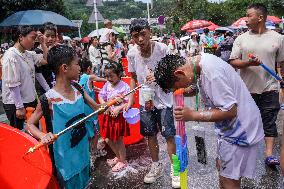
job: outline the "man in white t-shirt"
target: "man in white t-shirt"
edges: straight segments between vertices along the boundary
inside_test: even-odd
[[[169,156],[172,162],[172,154],[175,154],[176,148],[174,138],[176,132],[174,123],[172,107],[173,103],[172,94],[166,94],[159,87],[155,85],[153,71],[158,63],[167,53],[167,46],[162,43],[151,41],[150,38],[151,32],[147,20],[141,19],[136,19],[131,22],[130,31],[133,39],[137,45],[130,49],[127,55],[129,64],[128,65],[128,70],[132,75],[130,83],[130,88],[133,89],[136,85],[136,83],[141,84],[145,84],[139,93],[140,115],[140,133],[147,138],[151,157],[153,162],[150,170],[146,175],[144,179],[144,183],[154,183],[157,179],[163,175],[163,166],[159,159],[159,145],[157,139],[157,134],[160,130],[162,136],[167,140],[167,148]],[[174,176],[173,171],[173,166],[171,166],[172,188],[180,188],[180,181],[179,176]],[[126,110],[134,104],[133,96],[131,94]]]
[[[192,110],[187,107],[175,107],[174,114],[176,120],[206,122],[215,122],[215,130],[218,137],[218,141],[217,154],[218,154],[217,163],[220,173],[219,179],[220,179],[221,188],[228,189],[240,189],[240,177],[254,178],[256,164],[258,144],[263,140],[264,136],[260,112],[250,94],[244,83],[238,74],[232,67],[221,59],[211,54],[204,53],[200,56],[193,57],[187,61],[181,57],[173,55],[168,55],[159,62],[154,74],[157,84],[166,92],[170,92],[180,88],[187,88],[187,93],[194,95],[196,91],[187,86],[198,84],[200,89],[200,94],[205,104],[206,110],[198,111]]]
[[[230,64],[236,68],[240,69],[240,74],[248,89],[255,101],[261,113],[265,135],[265,141],[266,145],[265,154],[266,155],[265,162],[268,165],[279,165],[279,160],[273,156],[273,147],[275,138],[278,136],[276,124],[277,116],[280,108],[279,101],[279,83],[268,73],[261,67],[259,66],[261,62],[273,70],[275,70],[276,64],[284,65],[284,37],[274,31],[266,29],[265,23],[267,15],[267,10],[265,6],[257,3],[248,7],[247,12],[247,25],[250,29],[249,31],[241,35],[235,40],[230,58]],[[253,53],[257,58],[256,60],[249,59],[248,54]]]
[[[98,39],[95,37],[90,40],[92,40],[91,44],[92,43],[89,48],[89,58],[92,63],[92,65],[94,69],[97,76],[100,76],[101,64],[101,57],[100,50],[98,48]]]

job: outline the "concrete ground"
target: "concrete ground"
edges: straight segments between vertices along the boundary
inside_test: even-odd
[[[143,179],[145,175],[150,168],[151,161],[146,141],[144,140],[137,144],[131,145],[127,147],[127,157],[129,164],[128,168],[120,173],[114,175],[106,164],[106,159],[114,156],[109,149],[106,157],[98,158],[95,163],[94,169],[92,169],[92,175],[94,179],[93,183],[90,188],[95,189],[171,189],[170,167],[170,163],[166,148],[166,142],[164,138],[159,135],[160,157],[161,162],[164,164],[164,175],[158,179],[156,183],[149,185],[143,183]],[[188,122],[186,125],[186,132],[188,136],[189,161],[188,172],[188,188],[193,189],[215,189],[219,188],[218,179],[218,174],[215,168],[216,148],[216,138],[214,133],[214,129],[211,123],[200,123],[199,126],[205,127],[205,132],[197,131],[195,126],[199,124],[195,122]],[[242,182],[242,188],[247,189],[282,189],[282,178],[279,167],[273,169],[265,166],[263,153],[264,149],[264,142],[259,147],[259,151],[257,163],[256,177],[255,180],[243,179]],[[194,136],[204,136],[206,145],[207,159],[208,164],[204,165],[197,162],[196,150]],[[280,147],[284,115],[283,109],[279,114],[277,124],[280,135],[276,142],[274,150],[276,157],[279,157]],[[7,122],[7,119],[0,105],[0,122]],[[188,106],[193,104],[192,100],[186,100]]]

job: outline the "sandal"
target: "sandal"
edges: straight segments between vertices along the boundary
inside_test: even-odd
[[[268,156],[265,160],[265,164],[268,166],[280,165],[280,163],[278,159],[272,156]]]
[[[116,157],[112,159],[107,159],[107,164],[111,167],[115,166],[118,162],[119,162],[117,157]]]
[[[118,162],[112,169],[113,172],[119,172],[123,170],[128,166],[126,161],[125,163],[122,162]]]

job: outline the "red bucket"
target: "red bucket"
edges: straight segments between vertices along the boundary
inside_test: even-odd
[[[32,188],[41,189],[45,189],[49,182],[52,175],[52,164],[49,155],[46,150],[42,148],[33,153],[24,156],[28,149],[38,143],[35,139],[25,133],[18,130],[10,126],[0,123],[0,168],[0,188],[11,189],[28,189]]]

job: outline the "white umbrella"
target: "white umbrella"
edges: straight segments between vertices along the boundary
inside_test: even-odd
[[[181,41],[187,40],[190,39],[190,36],[183,36],[185,37],[181,37],[180,40]]]
[[[98,37],[104,34],[107,29],[107,28],[100,28],[102,29],[98,29],[98,31],[96,30],[92,31],[88,36],[89,37]],[[108,29],[109,30],[108,33],[114,32],[114,33],[118,35],[119,34],[116,30],[112,29]]]
[[[63,40],[66,41],[71,41],[71,38],[68,36],[63,36]]]

